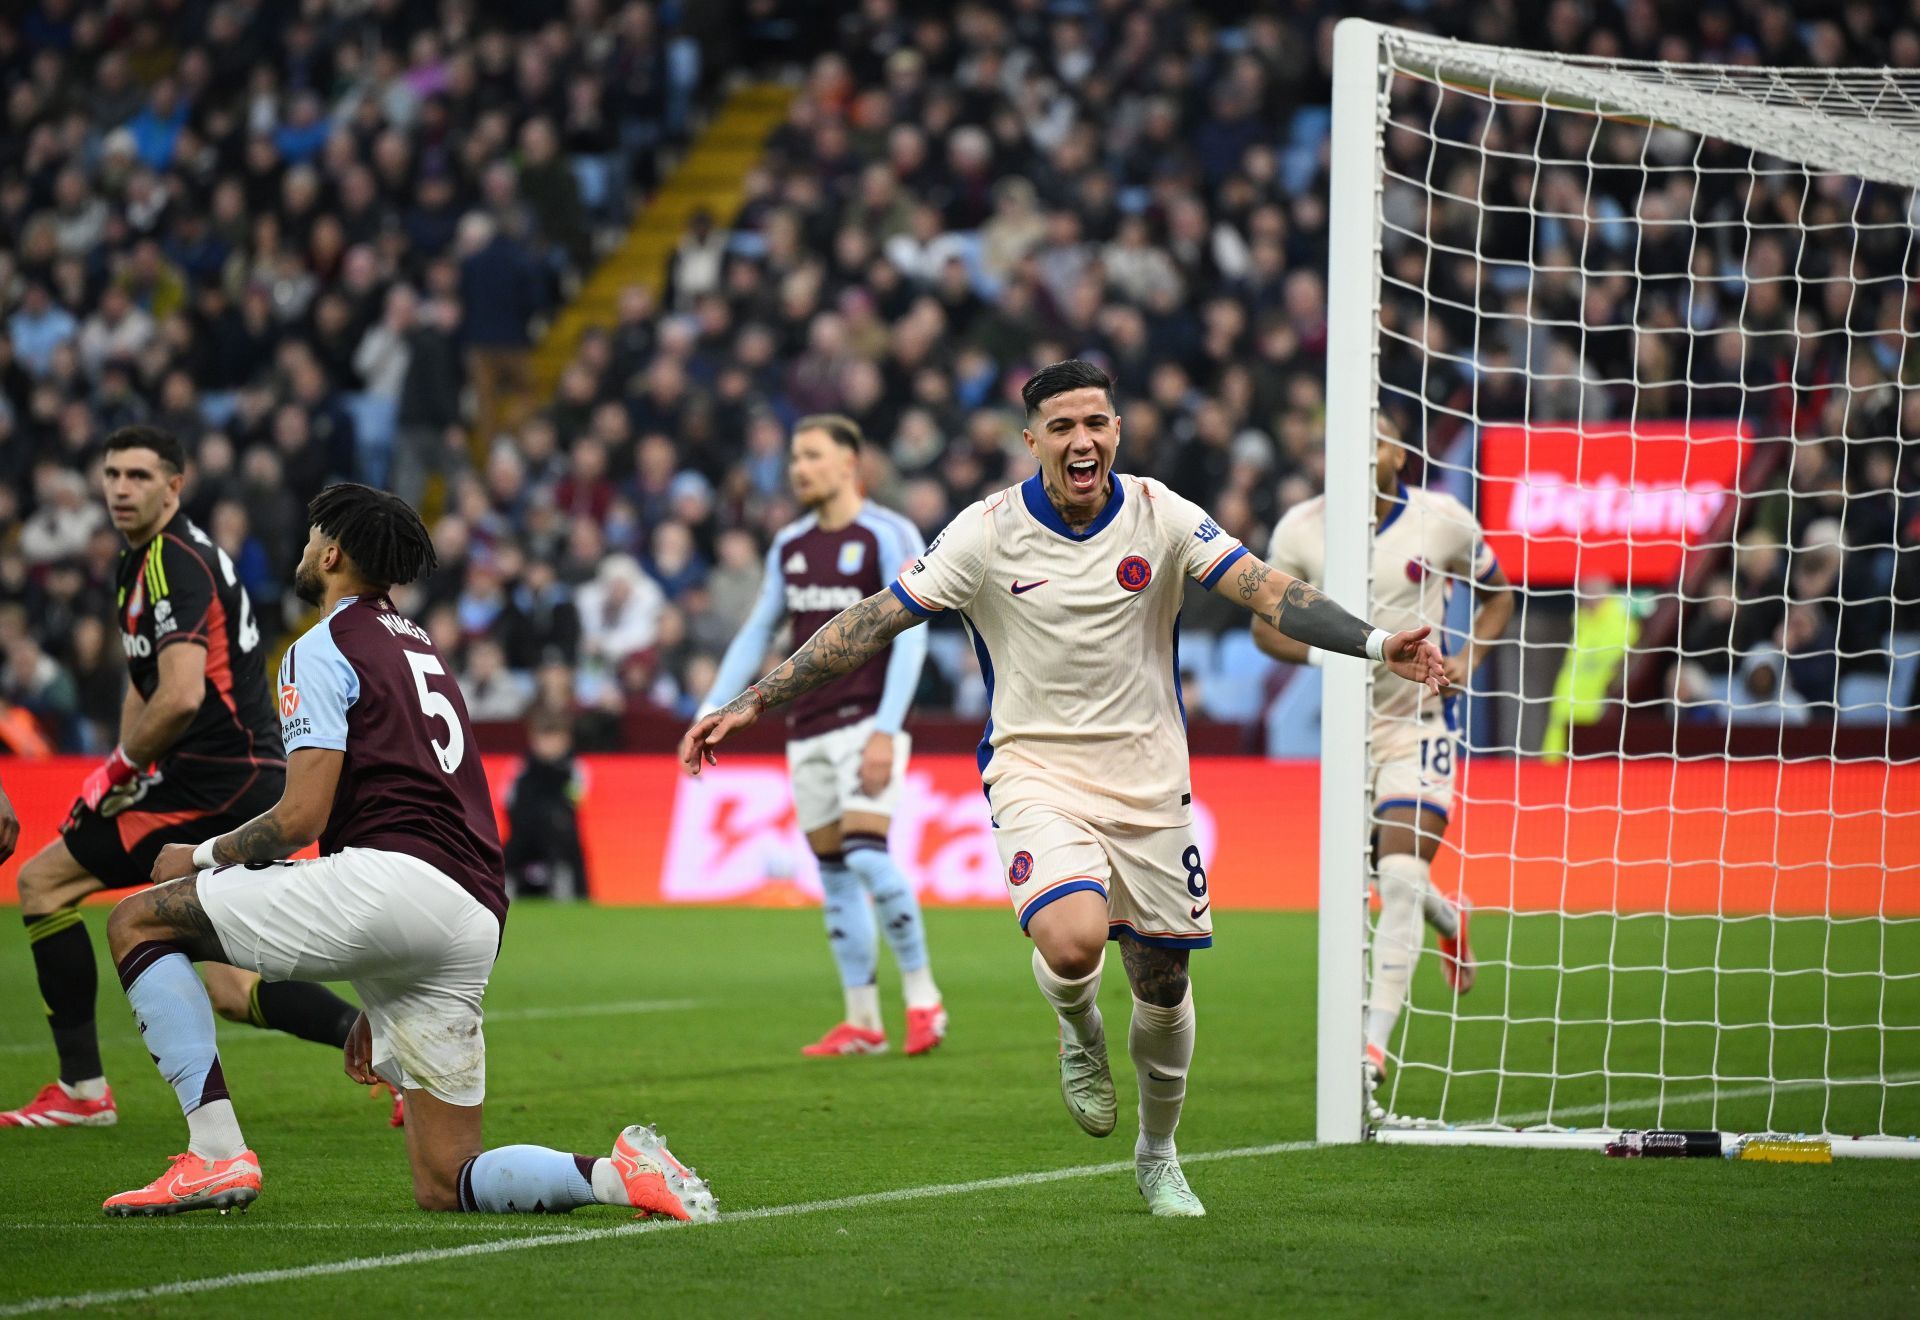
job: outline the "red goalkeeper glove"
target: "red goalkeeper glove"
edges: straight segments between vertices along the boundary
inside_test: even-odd
[[[116,746],[103,763],[89,774],[81,787],[79,799],[85,806],[103,816],[115,815],[143,795],[145,784],[139,782],[142,772],[126,755],[122,747]]]

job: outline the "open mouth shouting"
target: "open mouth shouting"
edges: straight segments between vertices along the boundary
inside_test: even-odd
[[[1068,490],[1075,495],[1089,495],[1097,488],[1099,464],[1097,458],[1089,457],[1084,459],[1070,461],[1066,467]]]

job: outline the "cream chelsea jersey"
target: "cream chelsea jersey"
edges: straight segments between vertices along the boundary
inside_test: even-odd
[[[1188,576],[1211,588],[1247,550],[1199,508],[1157,481],[1113,473],[1107,506],[1083,534],[1073,532],[1049,502],[1039,475],[974,504],[960,514],[891,587],[903,605],[920,617],[957,610],[974,647],[989,694],[989,718],[978,753],[981,776],[996,811],[1018,801],[1044,801],[1092,821],[1145,826],[1181,825],[1191,817],[1184,707],[1177,670],[1177,620]]]
[[[1374,535],[1372,623],[1391,633],[1430,624],[1443,651],[1449,650],[1441,632],[1454,584],[1469,578],[1484,584],[1498,567],[1475,518],[1458,499],[1446,494],[1402,485]],[[1268,561],[1273,568],[1318,586],[1324,585],[1324,498],[1318,496],[1297,505],[1282,518],[1271,538]],[[1414,722],[1439,718],[1445,701],[1430,694],[1423,685],[1408,682],[1376,663],[1372,688],[1376,745],[1389,728],[1397,731]]]

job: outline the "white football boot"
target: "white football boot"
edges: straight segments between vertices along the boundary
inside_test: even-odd
[[[1136,1155],[1136,1183],[1152,1214],[1157,1217],[1205,1217],[1205,1207],[1187,1184],[1177,1158]]]
[[[1117,1104],[1103,1029],[1092,1042],[1083,1044],[1070,1039],[1062,1030],[1059,1057],[1062,1097],[1075,1122],[1088,1134],[1097,1138],[1111,1134],[1116,1126]]]

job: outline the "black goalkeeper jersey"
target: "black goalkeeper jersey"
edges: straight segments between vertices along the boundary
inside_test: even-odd
[[[131,683],[143,698],[151,698],[159,682],[159,652],[169,646],[186,642],[206,648],[205,694],[193,721],[162,758],[163,763],[177,757],[278,765],[285,763],[278,723],[265,679],[260,628],[245,588],[239,583],[229,556],[181,511],[151,541],[122,551],[117,576],[117,615]]]

